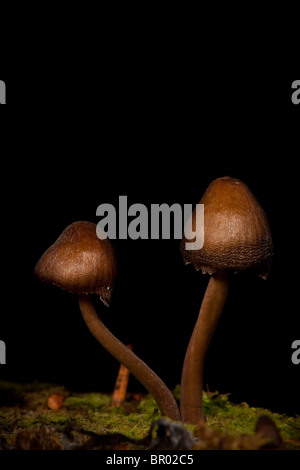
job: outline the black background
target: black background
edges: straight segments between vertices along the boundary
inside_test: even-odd
[[[96,209],[100,203],[110,203],[118,207],[118,196],[127,195],[129,204],[142,203],[149,208],[152,203],[196,204],[213,178],[227,175],[241,179],[251,188],[268,215],[273,234],[275,255],[272,271],[267,282],[246,272],[234,278],[225,309],[207,356],[205,378],[210,390],[231,393],[232,400],[291,414],[299,413],[299,367],[291,363],[291,343],[299,337],[299,281],[298,206],[299,108],[291,103],[291,84],[296,78],[246,70],[214,73],[204,72],[193,66],[185,67],[163,54],[162,58],[140,57],[138,63],[116,57],[98,72],[80,66],[74,74],[53,73],[45,67],[33,76],[22,76],[22,80],[6,77],[7,91],[6,115],[2,125],[2,196],[2,304],[0,320],[0,337],[7,346],[7,364],[0,369],[0,378],[25,382],[35,380],[60,383],[74,390],[112,391],[119,365],[92,337],[81,318],[76,297],[52,286],[40,284],[33,276],[34,265],[67,225],[77,220],[87,220],[97,223]],[[185,352],[209,278],[182,263],[178,240],[129,240],[112,240],[118,260],[118,276],[109,310],[97,301],[99,315],[115,335],[126,344],[132,343],[135,351],[173,389],[179,382]],[[128,387],[132,391],[144,391],[132,376]],[[19,106],[26,95],[27,106]]]

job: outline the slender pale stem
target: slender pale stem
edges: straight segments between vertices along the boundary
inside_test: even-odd
[[[123,365],[128,368],[133,375],[140,381],[153,397],[156,401],[162,415],[166,416],[173,420],[180,421],[180,415],[178,407],[174,397],[164,383],[153,371],[153,370],[140,359],[128,348],[115,337],[105,326],[100,319],[96,312],[89,295],[79,295],[79,301],[80,309],[83,317],[91,333],[108,352]]]
[[[204,364],[207,350],[217,325],[227,298],[229,287],[229,283],[228,274],[219,272],[212,276],[208,284],[196,324],[187,349],[183,367],[181,385],[181,395],[180,404],[182,421],[187,424],[200,424],[204,422],[203,403],[202,395],[203,389],[203,378]]]

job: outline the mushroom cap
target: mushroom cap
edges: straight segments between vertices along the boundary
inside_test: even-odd
[[[181,244],[181,252],[186,265],[191,263],[197,270],[201,269],[203,273],[213,274],[218,271],[242,271],[249,268],[257,270],[261,277],[266,278],[270,269],[273,253],[273,247],[270,227],[265,212],[249,188],[242,181],[227,176],[214,180],[209,186],[199,204],[204,204],[204,243],[202,248],[193,250],[185,250],[187,240],[184,235]],[[196,233],[196,213],[194,209],[192,216],[192,229]]]
[[[55,242],[42,256],[35,267],[34,273],[41,280],[55,285],[70,292],[78,294],[86,294],[93,293],[98,294],[105,305],[109,305],[114,282],[116,277],[117,266],[114,250],[108,238],[102,240],[97,237],[96,230],[96,224],[84,221],[78,221],[66,227],[66,228]]]

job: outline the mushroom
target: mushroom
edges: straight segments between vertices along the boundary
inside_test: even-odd
[[[202,402],[204,362],[207,350],[217,325],[228,295],[229,285],[229,274],[250,269],[257,271],[260,276],[266,279],[270,268],[273,254],[272,238],[269,224],[265,212],[251,191],[242,181],[229,177],[222,177],[213,181],[209,186],[200,202],[204,207],[204,243],[201,237],[201,247],[189,251],[185,235],[183,235],[180,248],[185,264],[191,264],[198,270],[211,275],[195,326],[186,353],[182,372],[180,408],[182,421],[189,424],[199,424],[205,421]],[[192,227],[195,234],[199,228],[196,222],[196,209],[192,215]]]
[[[41,280],[55,285],[79,296],[79,304],[82,315],[91,333],[109,353],[128,369],[144,386],[155,399],[162,414],[174,420],[180,420],[179,410],[174,397],[163,381],[135,354],[115,337],[104,325],[97,314],[90,294],[97,294],[106,306],[109,305],[116,274],[116,261],[114,249],[108,239],[100,240],[97,236],[95,223],[80,221],[68,226],[56,241],[42,256],[35,268],[35,275]]]

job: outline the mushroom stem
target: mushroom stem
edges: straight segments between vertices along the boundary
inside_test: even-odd
[[[182,372],[180,405],[182,421],[187,424],[192,424],[196,425],[204,422],[203,403],[202,395],[203,389],[203,375],[205,358],[207,350],[217,325],[227,298],[229,287],[229,278],[227,273],[223,272],[219,272],[211,276],[200,310],[198,318],[191,338],[188,347],[185,358]]]
[[[128,348],[115,337],[104,325],[97,314],[91,299],[89,295],[79,295],[79,303],[81,312],[87,326],[92,334],[105,349],[116,359],[122,364],[129,369],[132,374],[138,379],[154,398],[163,416],[166,416],[173,420],[180,421],[180,415],[178,407],[174,397],[161,379],[140,359]]]

